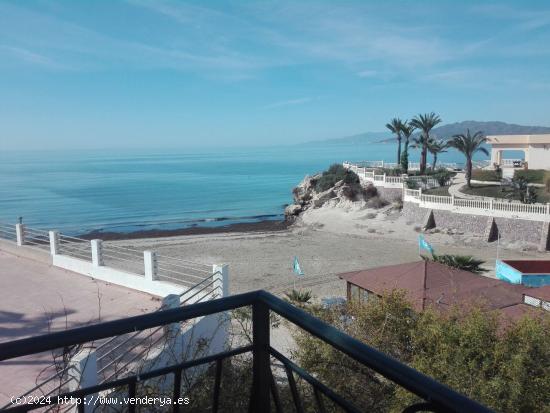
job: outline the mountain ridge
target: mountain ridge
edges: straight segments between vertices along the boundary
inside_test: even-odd
[[[544,126],[534,126],[514,124],[498,121],[478,121],[469,120],[458,122],[442,125],[433,129],[432,132],[434,137],[445,139],[451,138],[454,135],[464,133],[469,129],[472,134],[479,131],[486,135],[502,135],[525,134],[535,134],[550,133],[550,127]],[[340,144],[347,143],[351,144],[370,143],[383,143],[396,141],[389,131],[382,131],[380,132],[366,132],[344,137],[312,141],[305,143],[308,144],[320,143],[327,144]]]

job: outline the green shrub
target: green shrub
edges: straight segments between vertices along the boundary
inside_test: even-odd
[[[449,171],[445,169],[440,169],[436,171],[436,172],[433,176],[433,178],[437,180],[439,186],[444,186],[448,185],[449,182],[454,175],[455,177],[455,173],[451,171]]]
[[[543,183],[546,172],[545,170],[516,170],[514,173],[514,178],[524,178],[527,182],[532,183]]]
[[[328,170],[323,172],[316,184],[316,192],[322,192],[327,190],[334,186],[337,182],[342,180],[348,184],[360,183],[359,178],[355,172],[346,169],[340,164],[332,164]]]
[[[550,194],[550,172],[546,172],[545,175],[545,188],[546,192]]]
[[[490,181],[499,182],[501,179],[501,174],[499,171],[493,170],[474,169],[473,171],[472,169],[472,180],[483,181]]]

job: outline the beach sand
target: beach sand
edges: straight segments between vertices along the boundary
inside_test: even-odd
[[[306,211],[295,224],[286,229],[276,231],[236,232],[111,241],[119,245],[154,250],[163,255],[175,256],[188,260],[207,264],[218,263],[229,264],[231,294],[264,288],[278,295],[295,288],[311,290],[316,298],[339,296],[345,296],[345,283],[337,277],[338,273],[418,260],[418,229],[412,223],[408,223],[398,210],[390,206],[379,210],[367,209],[356,203],[330,205]],[[497,248],[496,242],[489,244],[471,235],[450,235],[442,233],[424,235],[439,254],[448,253],[472,255],[487,261],[485,266],[491,270],[485,275],[493,277]],[[548,253],[539,253],[532,249],[525,251],[500,245],[499,258],[548,257]],[[297,278],[292,272],[293,256],[298,258],[305,275]]]

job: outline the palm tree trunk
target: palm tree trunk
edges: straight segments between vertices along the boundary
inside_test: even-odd
[[[397,162],[398,168],[401,162],[401,136],[398,135],[397,140],[398,138],[398,145],[397,158]]]
[[[471,188],[471,184],[472,166],[472,161],[471,157],[467,157],[466,168],[466,179],[468,188]]]
[[[436,167],[437,158],[437,154],[433,154],[433,159],[432,170],[435,171]]]
[[[424,139],[422,147],[421,157],[420,166],[420,173],[423,174],[425,173],[427,160],[427,136],[425,136]]]

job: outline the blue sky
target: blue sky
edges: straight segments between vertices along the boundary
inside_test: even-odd
[[[464,120],[500,120],[514,123],[550,126],[550,3],[546,1],[487,2],[475,1],[290,1],[266,2],[130,0],[124,1],[0,1],[0,147],[6,149],[27,149],[141,147],[172,147],[293,143],[344,136],[369,131],[380,131],[392,116],[410,117],[419,112],[437,111],[446,123]]]

